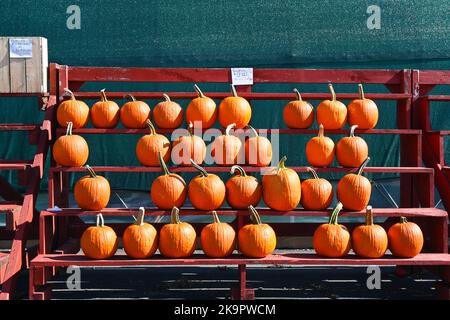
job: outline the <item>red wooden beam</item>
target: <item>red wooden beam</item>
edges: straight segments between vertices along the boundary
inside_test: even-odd
[[[450,84],[450,72],[445,70],[420,70],[419,73],[420,73],[420,77],[418,79],[418,84],[423,85],[431,85]]]
[[[426,95],[428,96],[424,96],[423,98],[429,101],[450,101],[450,95]]]
[[[35,130],[39,128],[39,125],[27,124],[18,123],[16,124],[0,124],[0,131],[31,131]]]

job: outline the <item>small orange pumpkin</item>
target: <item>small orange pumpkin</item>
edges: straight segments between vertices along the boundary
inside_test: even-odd
[[[339,202],[333,211],[327,224],[321,224],[315,231],[313,237],[313,246],[317,254],[324,257],[337,258],[346,256],[351,248],[350,234],[345,226],[338,224],[338,216],[343,207],[342,203]]]
[[[142,136],[138,141],[136,147],[136,155],[140,163],[145,166],[159,166],[158,154],[160,151],[162,155],[165,162],[169,161],[170,157],[170,143],[168,139],[163,135],[157,134],[155,128],[149,119],[147,121],[147,125],[150,131],[150,134]]]
[[[246,127],[249,123],[251,119],[252,111],[251,107],[248,101],[244,98],[238,96],[235,88],[233,84],[231,86],[232,96],[226,98],[222,100],[219,106],[219,121],[221,125],[225,128],[234,123],[236,126],[236,128],[242,128]]]
[[[145,209],[140,206],[138,215],[135,223],[131,225],[126,228],[123,234],[123,246],[126,253],[129,257],[137,259],[142,259],[147,258],[153,255],[156,251],[158,247],[158,243],[157,232],[155,228],[150,224],[144,222],[145,213]]]
[[[222,258],[231,255],[235,248],[236,244],[236,234],[233,228],[227,223],[223,223],[220,221],[216,211],[212,211],[214,222],[205,226],[201,232],[201,240],[202,248],[205,254],[210,257],[218,258]]]
[[[205,96],[197,85],[194,85],[194,88],[198,95],[198,97],[192,100],[189,104],[186,110],[186,119],[187,123],[192,122],[195,127],[200,127],[205,129],[210,128],[214,125],[217,117],[217,111],[215,102],[210,98]]]
[[[193,125],[190,121],[188,128],[188,135],[180,136],[177,140],[173,142],[172,149],[172,160],[174,164],[179,165],[185,166],[190,165],[190,159],[193,159],[197,164],[202,164],[206,157],[206,145],[202,138],[193,134]]]
[[[374,224],[373,219],[372,207],[367,205],[366,212],[366,224],[357,227],[353,230],[352,235],[352,247],[356,254],[362,257],[369,258],[378,258],[382,257],[385,253],[388,247],[388,237],[384,228],[379,225]]]
[[[64,101],[59,104],[57,111],[57,118],[58,124],[62,127],[67,127],[68,123],[72,122],[74,128],[81,128],[87,125],[89,117],[89,109],[88,105],[84,102],[76,99],[72,91],[65,87],[64,92],[70,93],[70,99]]]
[[[248,206],[252,205],[256,206],[259,202],[261,198],[262,194],[262,187],[260,183],[257,178],[252,176],[248,176],[243,168],[237,165],[236,165],[231,168],[231,174],[238,173],[238,174],[232,176],[226,183],[226,193],[227,201],[230,206],[235,209],[241,209],[248,208]]]
[[[332,96],[332,100],[325,100],[320,103],[317,108],[317,122],[323,125],[325,129],[341,129],[345,124],[347,120],[347,109],[345,105],[341,102],[336,100],[336,95],[333,87],[330,82],[329,87]]]
[[[275,232],[269,224],[263,224],[257,211],[253,206],[249,206],[249,211],[254,223],[245,225],[239,230],[238,235],[239,249],[242,254],[248,257],[257,258],[263,258],[270,254],[275,250],[277,241]]]
[[[120,119],[124,127],[134,129],[140,129],[146,127],[146,122],[150,117],[150,108],[146,102],[142,101],[137,101],[133,95],[129,94],[125,97],[130,97],[132,101],[130,101],[125,103],[120,110]]]
[[[92,259],[107,259],[113,256],[117,250],[118,245],[118,241],[117,236],[114,230],[110,227],[104,225],[104,220],[102,214],[98,214],[97,217],[96,226],[91,226],[86,229],[83,233],[80,240],[80,245],[83,252],[86,256]]]
[[[191,224],[185,222],[181,222],[179,218],[179,208],[173,207],[171,214],[171,222],[163,226],[160,231],[159,248],[160,251],[163,256],[171,258],[185,258],[192,255],[196,246],[196,233]]]
[[[308,128],[312,126],[314,119],[314,111],[313,106],[308,102],[303,100],[300,93],[297,89],[293,89],[297,97],[297,100],[291,101],[285,106],[283,113],[284,122],[285,122],[288,128],[292,128],[301,129]]]
[[[244,162],[240,160],[246,155],[242,151],[242,143],[240,139],[236,136],[230,134],[231,129],[235,128],[235,124],[230,124],[226,129],[224,135],[219,136],[212,142],[211,147],[211,155],[214,159],[215,163],[221,166],[229,166]]]
[[[364,209],[368,204],[370,200],[371,194],[371,184],[369,180],[362,175],[363,171],[371,157],[368,157],[361,165],[358,169],[357,174],[350,173],[344,176],[339,182],[337,188],[337,197],[339,201],[343,203],[344,208],[347,210],[360,211]]]
[[[170,129],[179,128],[183,120],[183,110],[179,104],[171,100],[167,94],[163,94],[165,101],[158,103],[155,107],[153,111],[153,118],[156,124],[159,128]]]
[[[281,211],[290,211],[296,208],[300,201],[301,197],[301,184],[299,176],[294,170],[285,167],[286,155],[279,162],[277,168],[273,168],[271,173],[263,175],[262,181],[263,187],[263,195],[264,201],[271,209]]]
[[[324,136],[324,128],[322,124],[320,124],[318,134],[318,136],[313,138],[309,140],[306,146],[306,153],[307,161],[312,165],[318,167],[324,167],[328,166],[333,162],[335,154],[335,145],[332,139],[328,137]]]
[[[360,137],[354,135],[354,132],[358,125],[353,125],[350,130],[349,137],[344,137],[337,143],[336,148],[336,155],[338,163],[342,166],[347,167],[359,167],[364,160],[368,158],[368,147],[366,142]]]
[[[82,136],[76,135],[72,135],[72,123],[69,121],[66,132],[66,135],[59,137],[55,142],[52,149],[52,153],[55,161],[60,165],[64,166],[68,166],[79,167],[84,165],[87,161],[89,154],[89,150],[88,145],[86,141]]]
[[[301,182],[301,203],[304,208],[308,210],[324,210],[328,208],[331,203],[333,199],[333,191],[331,183],[327,180],[319,177],[314,169],[308,166],[308,170],[312,175],[314,179],[306,179]]]
[[[187,192],[187,188],[184,179],[180,176],[169,171],[162,157],[161,152],[158,152],[158,157],[163,174],[155,179],[152,184],[151,189],[150,195],[153,202],[158,208],[163,209],[169,209],[175,207],[181,207],[184,203],[186,198]]]
[[[190,201],[195,208],[201,210],[214,210],[218,209],[222,205],[225,200],[226,189],[224,184],[222,180],[216,175],[207,173],[205,169],[201,167],[197,164],[191,159],[192,164],[201,174],[192,179],[189,184],[188,189],[188,193]]]
[[[263,167],[267,166],[271,163],[272,159],[272,146],[270,140],[263,136],[259,136],[257,132],[251,125],[248,126],[254,135],[255,136],[248,138],[245,142],[245,151],[246,163],[250,165],[254,165],[259,167]]]
[[[91,120],[94,127],[99,128],[112,128],[116,127],[119,121],[120,109],[118,105],[113,101],[109,101],[105,93],[105,89],[101,89],[101,100],[95,103],[92,107],[90,111]]]
[[[412,258],[419,254],[423,248],[424,240],[422,231],[418,225],[412,222],[407,221],[406,217],[401,217],[399,223],[392,225],[388,231],[389,248],[394,255],[399,257],[408,258]]]
[[[81,209],[86,210],[101,210],[106,207],[109,201],[110,197],[110,185],[107,179],[102,176],[98,176],[90,166],[86,164],[85,168],[90,174],[81,178],[77,181],[74,187],[74,197],[76,202]]]
[[[348,106],[348,120],[350,125],[358,125],[359,128],[364,129],[370,129],[375,128],[376,124],[377,124],[379,115],[377,106],[374,101],[370,99],[366,99],[364,96],[364,92],[362,84],[359,84],[358,86],[360,98],[352,101]]]

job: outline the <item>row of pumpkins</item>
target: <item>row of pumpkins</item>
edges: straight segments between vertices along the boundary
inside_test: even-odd
[[[256,206],[262,198],[267,206],[274,210],[281,211],[290,211],[296,208],[300,202],[305,209],[312,210],[326,210],[333,200],[333,189],[331,183],[327,180],[319,177],[314,169],[307,167],[314,178],[301,181],[298,174],[293,170],[285,166],[286,157],[282,158],[277,166],[268,174],[263,175],[261,183],[256,177],[247,175],[243,168],[236,165],[231,168],[232,177],[225,183],[221,180],[219,176],[208,172],[191,159],[191,164],[201,173],[192,179],[188,185],[181,176],[170,172],[159,152],[159,160],[163,174],[156,178],[151,185],[150,195],[153,203],[160,209],[168,210],[174,207],[182,207],[188,195],[193,207],[200,210],[215,210],[221,207],[226,200],[233,209],[245,209],[251,205]],[[97,175],[91,167],[87,165],[86,170],[90,173],[77,181],[74,188],[74,196],[79,208],[86,210],[100,210],[106,207],[109,201],[111,192],[108,180],[102,176]],[[350,173],[341,178],[337,187],[337,197],[347,210],[359,211],[364,209],[370,201],[371,193],[371,182],[361,174],[370,159],[369,156],[361,165],[356,174]]]
[[[61,103],[57,111],[57,119],[60,126],[66,127],[68,122],[72,122],[74,128],[80,128],[86,126],[90,116],[93,126],[97,128],[113,128],[117,126],[120,120],[125,127],[138,129],[146,127],[146,121],[151,117],[151,110],[147,103],[135,99],[132,95],[127,95],[132,99],[120,108],[116,102],[108,100],[105,89],[101,90],[101,100],[95,103],[91,109],[82,101],[78,101],[69,89],[64,89],[72,98]],[[218,118],[221,125],[225,128],[231,124],[236,124],[236,128],[244,128],[250,123],[252,112],[249,102],[244,97],[239,97],[233,85],[231,85],[232,95],[222,100],[217,111],[215,101],[205,96],[198,86],[194,85],[195,90],[199,96],[190,102],[186,110],[186,121],[201,125],[203,129],[211,128]],[[365,98],[362,84],[358,84],[360,98],[352,101],[348,106],[337,100],[332,84],[330,83],[331,100],[324,100],[317,106],[317,124],[323,124],[325,129],[341,129],[348,120],[350,126],[357,125],[362,129],[371,129],[376,126],[378,119],[378,109],[374,101]],[[309,128],[313,124],[314,112],[312,105],[308,102],[303,100],[298,90],[294,89],[297,99],[288,103],[284,108],[283,117],[286,124],[289,128]],[[165,101],[157,104],[153,111],[153,120],[159,128],[179,128],[183,120],[183,110],[178,103],[172,101],[167,94],[163,94]]]
[[[391,226],[387,232],[379,225],[373,223],[372,207],[368,206],[366,210],[366,223],[355,228],[351,235],[345,226],[338,224],[338,215],[342,208],[342,203],[338,203],[331,215],[328,223],[320,225],[316,230],[313,237],[313,245],[317,254],[324,257],[337,258],[346,256],[352,247],[356,255],[366,258],[379,258],[384,255],[388,247],[395,256],[407,258],[413,257],[420,253],[424,241],[422,231],[418,225],[407,221],[405,217],[401,217],[400,222]],[[188,223],[180,221],[178,208],[174,207],[171,213],[171,222],[162,227],[158,236],[156,229],[150,224],[144,222],[145,209],[141,207],[135,223],[127,227],[123,235],[123,246],[126,253],[130,258],[143,259],[152,256],[158,248],[163,256],[170,258],[186,258],[192,255],[196,247],[196,230]],[[243,255],[253,258],[264,258],[275,250],[277,241],[275,232],[270,225],[263,223],[254,206],[248,206],[253,222],[239,229],[237,239],[238,249]],[[222,258],[231,255],[236,247],[236,234],[234,230],[229,224],[220,222],[217,212],[212,211],[214,222],[205,226],[202,230],[200,235],[202,249],[207,256],[215,258]],[[91,259],[106,259],[112,257],[116,252],[118,245],[118,239],[114,230],[110,227],[104,225],[103,217],[100,213],[97,217],[97,224],[86,229],[81,237],[80,244],[84,254]]]

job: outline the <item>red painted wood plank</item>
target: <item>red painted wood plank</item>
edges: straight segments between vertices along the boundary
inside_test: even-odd
[[[32,163],[31,161],[23,160],[0,160],[0,170],[26,170],[31,167]]]
[[[434,130],[436,131],[429,131],[425,133],[428,135],[436,135],[443,136],[450,135],[450,130],[436,130],[438,131]]]
[[[35,130],[39,128],[39,125],[27,124],[19,123],[15,123],[17,124],[0,124],[0,131],[31,131]]]
[[[323,258],[313,254],[286,254],[276,254],[270,255],[264,258],[256,259],[248,258],[241,255],[235,254],[227,258],[219,258],[213,259],[201,254],[196,254],[190,258],[178,259],[170,259],[157,255],[148,259],[131,259],[123,255],[117,255],[110,259],[106,260],[91,260],[82,255],[75,254],[63,255],[52,254],[46,255],[38,255],[30,264],[35,267],[52,266],[64,267],[72,265],[81,266],[134,266],[139,265],[143,266],[156,265],[236,265],[243,264],[252,265],[256,264],[261,265],[284,264],[291,265],[427,265],[450,265],[450,254],[424,253],[420,254],[413,258],[402,259],[387,255],[385,257],[377,259],[363,259],[351,254],[347,257],[343,258]]]
[[[424,96],[423,98],[429,101],[450,101],[450,95],[426,95],[428,96]]]
[[[435,85],[444,84],[450,84],[450,71],[442,70],[420,70],[419,73],[418,83],[421,84],[437,84]]]

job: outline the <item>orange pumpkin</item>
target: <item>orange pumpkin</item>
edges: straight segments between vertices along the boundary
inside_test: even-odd
[[[253,258],[263,258],[270,254],[275,250],[277,241],[275,232],[270,225],[262,223],[259,215],[253,206],[249,206],[249,211],[254,223],[243,226],[238,233],[239,251],[245,256]]]
[[[195,127],[200,127],[204,129],[211,128],[214,124],[216,120],[217,116],[217,111],[215,102],[210,98],[205,96],[197,85],[194,85],[194,88],[198,95],[198,97],[192,100],[189,104],[186,110],[186,119],[187,123],[192,122]]]
[[[349,137],[344,137],[337,143],[336,148],[336,155],[338,163],[342,166],[347,167],[359,167],[364,161],[368,156],[368,147],[366,142],[360,137],[355,136],[354,133],[355,129],[359,126],[353,125],[350,130]]]
[[[193,161],[191,160],[192,165],[201,173],[192,179],[189,184],[188,189],[188,193],[190,201],[195,208],[201,210],[213,210],[218,209],[222,205],[225,200],[226,189],[224,184],[222,180],[216,175],[207,173],[205,169],[201,167]]]
[[[158,157],[163,174],[155,179],[152,184],[151,189],[151,198],[153,202],[158,208],[163,209],[169,209],[175,207],[181,207],[184,203],[186,198],[187,192],[186,183],[182,177],[169,171],[162,157],[161,152],[159,152]]]
[[[158,247],[158,243],[157,232],[155,228],[150,224],[144,222],[145,213],[145,209],[140,206],[138,215],[135,223],[131,225],[126,228],[123,234],[123,246],[126,253],[129,257],[137,259],[142,259],[147,258],[153,255],[156,251]]]
[[[146,122],[150,117],[150,108],[146,102],[142,101],[137,101],[133,95],[130,94],[126,97],[130,97],[132,101],[125,103],[120,110],[120,119],[124,127],[134,129],[140,129],[146,127]]]
[[[163,94],[165,101],[158,103],[155,107],[153,111],[153,118],[157,126],[161,128],[168,129],[172,129],[180,127],[183,120],[183,110],[178,103],[174,102],[170,98],[167,94]]]
[[[322,124],[320,124],[318,134],[318,136],[313,138],[309,140],[306,146],[306,153],[307,161],[312,165],[318,167],[325,167],[330,165],[333,161],[335,154],[335,145],[332,139],[328,137],[324,136],[324,128]]]
[[[357,125],[361,129],[370,129],[375,128],[376,124],[377,124],[379,115],[377,106],[374,101],[370,99],[366,99],[364,96],[364,92],[362,84],[359,84],[358,86],[360,98],[352,101],[348,106],[348,118],[350,126]]]
[[[232,124],[227,127],[224,135],[219,136],[212,142],[211,147],[211,154],[216,164],[223,166],[230,166],[235,164],[242,163],[241,159],[246,156],[241,152],[242,148],[242,144],[241,140],[237,137],[230,134],[231,129],[235,128],[235,124]]]
[[[379,225],[374,224],[373,220],[372,207],[367,205],[366,212],[366,224],[357,227],[353,230],[352,235],[352,247],[356,254],[359,256],[367,258],[378,258],[382,257],[385,253],[388,247],[388,237],[384,228]]]
[[[113,101],[109,101],[105,93],[105,89],[101,89],[101,100],[95,103],[92,107],[90,111],[91,120],[94,127],[99,128],[112,128],[116,127],[119,121],[120,110],[118,105]]]
[[[321,224],[315,231],[313,237],[313,246],[317,254],[324,257],[337,258],[342,257],[347,255],[351,247],[350,234],[345,226],[338,224],[338,216],[343,207],[342,203],[338,203],[336,207],[333,211],[327,224]]]
[[[271,209],[281,211],[290,211],[296,208],[300,201],[301,197],[301,184],[299,176],[294,170],[285,167],[286,155],[279,162],[277,168],[274,168],[271,173],[265,174],[262,179],[263,189],[263,195],[264,201]]]
[[[284,107],[283,115],[284,121],[288,128],[292,128],[301,129],[308,128],[312,126],[314,119],[314,111],[313,106],[308,102],[303,100],[300,93],[297,89],[293,89],[297,97],[297,100],[291,101]]]
[[[109,201],[110,197],[110,185],[107,179],[102,176],[98,176],[90,166],[86,164],[85,168],[90,174],[81,178],[77,181],[74,187],[74,197],[76,202],[81,209],[86,210],[101,210],[106,207]]]
[[[138,141],[136,147],[136,155],[140,163],[145,166],[159,166],[158,154],[160,151],[162,155],[165,162],[169,161],[170,157],[170,143],[168,139],[163,135],[157,134],[155,128],[149,119],[147,120],[147,124],[150,131],[150,134],[142,136]]]
[[[179,165],[185,166],[190,165],[190,159],[193,159],[197,164],[202,164],[206,157],[206,145],[202,138],[193,134],[193,125],[190,121],[188,128],[188,135],[180,136],[177,140],[173,142],[172,151],[172,160],[174,164]]]
[[[423,247],[424,241],[423,234],[419,226],[412,222],[407,221],[406,217],[401,217],[399,223],[392,225],[388,231],[389,248],[394,255],[399,257],[408,258],[412,258],[419,254]]]
[[[226,98],[222,100],[219,106],[219,121],[223,128],[227,127],[231,124],[235,124],[237,128],[242,128],[246,127],[249,123],[251,119],[252,112],[251,107],[248,101],[244,98],[238,96],[234,85],[231,85],[232,92],[232,96]]]
[[[308,166],[308,171],[312,173],[313,179],[306,179],[301,182],[301,203],[304,208],[308,210],[324,210],[328,208],[331,203],[333,199],[333,191],[331,183],[327,180],[319,177],[314,169]]]
[[[72,124],[70,121],[66,131],[66,135],[59,137],[55,142],[52,149],[52,153],[55,160],[57,164],[64,166],[68,166],[79,167],[84,165],[87,161],[89,154],[89,150],[88,145],[86,141],[82,136],[76,135],[72,135]]]
[[[252,176],[248,176],[243,168],[237,165],[236,165],[231,168],[231,174],[238,173],[238,174],[232,176],[226,183],[226,193],[227,201],[230,206],[235,209],[241,209],[248,208],[248,206],[252,205],[256,206],[259,202],[261,198],[262,194],[262,187],[260,183],[257,178]]]
[[[248,126],[251,130],[255,136],[248,138],[245,142],[245,151],[246,163],[250,165],[254,165],[260,167],[264,167],[269,165],[272,160],[272,146],[270,140],[263,136],[259,136],[256,130],[252,126]]]
[[[179,221],[179,208],[173,207],[171,214],[171,223],[163,226],[160,231],[159,248],[160,251],[163,256],[171,258],[185,258],[192,255],[196,246],[196,233],[194,228],[188,223]]]
[[[341,102],[336,100],[336,95],[333,87],[330,82],[329,87],[332,96],[332,100],[325,100],[320,103],[317,108],[317,122],[323,125],[325,129],[341,129],[345,124],[347,120],[347,109],[345,105]]]
[[[202,248],[205,254],[210,257],[218,258],[222,258],[231,255],[235,248],[236,244],[236,234],[233,228],[227,223],[223,223],[220,221],[216,211],[211,211],[214,219],[214,223],[209,224],[204,227],[201,232],[201,240]]]
[[[89,109],[88,105],[84,102],[76,99],[72,91],[66,88],[65,87],[64,92],[70,93],[70,99],[64,101],[59,104],[57,111],[57,118],[58,124],[62,127],[67,127],[68,123],[72,122],[74,128],[81,128],[87,125],[89,117]]]
[[[104,220],[102,214],[98,214],[97,217],[96,226],[90,226],[84,231],[80,240],[80,245],[83,252],[86,256],[92,259],[107,259],[113,256],[117,250],[118,244],[118,240],[116,234],[112,228],[104,225]]]
[[[343,205],[346,210],[359,211],[363,210],[368,204],[370,200],[371,194],[371,184],[369,180],[362,175],[363,171],[371,157],[368,157],[361,165],[358,170],[356,174],[351,173],[344,176],[339,182],[337,188],[337,197],[339,201],[343,203]]]

